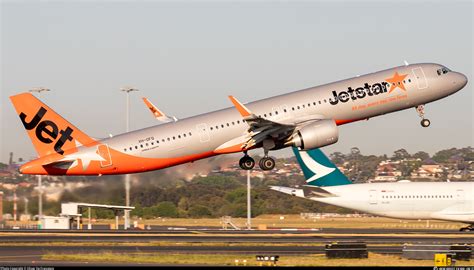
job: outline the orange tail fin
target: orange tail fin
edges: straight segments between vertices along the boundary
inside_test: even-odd
[[[94,143],[95,141],[66,120],[30,93],[24,93],[9,97],[10,98],[36,150],[40,157],[52,154],[64,155],[65,150],[76,148],[76,143],[78,142],[83,145]]]

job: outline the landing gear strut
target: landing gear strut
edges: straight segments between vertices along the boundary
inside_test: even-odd
[[[461,232],[474,231],[474,224],[472,224],[466,227],[460,228],[460,230]]]
[[[422,119],[420,123],[422,127],[426,127],[430,126],[430,120],[424,118],[424,105],[418,105],[416,108],[416,110],[418,114]]]
[[[239,164],[242,169],[245,170],[252,170],[255,165],[255,160],[251,157],[247,155],[247,152],[244,152],[245,155],[239,160]]]

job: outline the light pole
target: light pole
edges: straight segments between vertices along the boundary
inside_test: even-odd
[[[140,91],[138,89],[131,87],[124,87],[120,89],[120,90],[126,93],[126,132],[129,132],[129,110],[130,106],[129,97],[130,92],[136,91]],[[125,178],[125,184],[126,206],[130,206],[130,175],[126,173]],[[129,228],[130,226],[130,211],[128,210],[124,210],[124,228],[125,230]]]
[[[250,170],[247,170],[247,229],[250,230],[251,230],[251,191],[250,174]]]
[[[43,193],[42,186],[42,176],[40,175],[38,175],[38,190],[39,194],[38,203],[38,220],[40,220],[43,214],[42,207],[42,197]],[[41,96],[41,93],[51,91],[50,89],[42,87],[38,87],[30,90],[29,91],[29,92],[34,93],[38,93],[38,96]]]

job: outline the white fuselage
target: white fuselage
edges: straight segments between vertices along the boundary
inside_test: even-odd
[[[457,221],[467,223],[474,223],[474,182],[398,182],[396,183],[376,183],[354,184],[326,187],[322,188],[336,196],[331,197],[315,198],[314,197],[309,199],[329,204],[359,211],[387,217],[407,219],[434,219],[450,221]]]

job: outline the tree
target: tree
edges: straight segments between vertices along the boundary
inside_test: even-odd
[[[212,216],[212,212],[206,207],[201,205],[193,205],[195,206],[191,206],[188,212],[188,215],[191,217],[208,217]]]
[[[423,151],[420,151],[412,155],[413,158],[420,159],[422,161],[430,158],[430,155],[427,153]]]
[[[339,152],[335,152],[331,154],[330,153],[330,158],[332,162],[336,164],[340,164],[344,163],[345,157],[345,155],[343,153]]]
[[[153,216],[170,217],[177,217],[178,215],[178,211],[176,207],[172,202],[166,201],[165,202],[161,202],[157,205],[153,207],[152,208],[152,213],[155,215]]]
[[[402,148],[403,149],[399,149],[395,151],[394,150],[394,154],[392,158],[394,160],[402,160],[408,158],[410,158],[410,154],[406,150]]]

